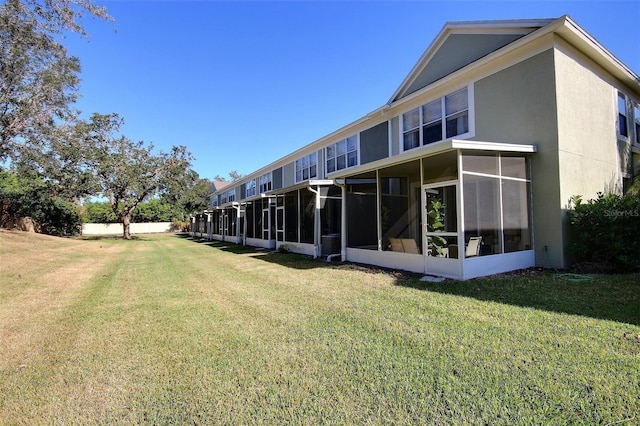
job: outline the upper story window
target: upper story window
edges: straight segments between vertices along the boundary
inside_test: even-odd
[[[235,188],[227,191],[228,197],[228,202],[232,202],[235,201]]]
[[[226,191],[220,195],[220,204],[223,205],[227,203],[228,201],[228,192]]]
[[[246,183],[246,197],[256,196],[256,183],[254,179],[252,179]]]
[[[624,137],[628,137],[629,133],[628,128],[628,112],[626,100],[625,95],[621,93],[618,93],[618,134]]]
[[[408,150],[470,132],[469,131],[469,103],[468,89],[465,88],[414,109],[402,115],[403,129],[403,149]]]
[[[295,179],[296,183],[300,182],[317,177],[317,152],[313,152],[315,153],[310,154],[295,161]]]
[[[258,180],[259,182],[259,191],[260,193],[264,193],[268,192],[272,190],[272,177],[271,173],[267,173],[267,174],[260,176]]]
[[[640,105],[636,104],[635,106],[634,104],[634,118],[635,138],[635,143],[639,145],[640,145]]]
[[[326,168],[326,172],[329,173],[339,170],[358,165],[358,139],[356,134],[352,136],[328,146],[325,148]]]

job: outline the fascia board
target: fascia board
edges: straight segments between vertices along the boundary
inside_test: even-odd
[[[443,44],[451,30],[453,24],[448,22],[442,27],[442,28],[418,60],[404,79],[388,101],[387,104],[393,103],[396,99],[415,79],[419,73],[418,71],[424,67],[430,57],[432,57],[438,49],[437,48]]]
[[[565,16],[564,24],[555,31],[558,35],[580,51],[634,91],[640,97],[640,77],[625,64],[568,16]]]
[[[461,140],[453,139],[451,142],[451,149],[458,149],[475,150],[490,151],[512,152],[527,153],[533,153],[537,152],[537,146],[529,144],[520,144],[497,142],[478,141],[470,140]]]
[[[427,157],[444,153],[449,151],[462,149],[467,150],[492,151],[527,153],[533,153],[537,152],[537,145],[467,140],[453,139],[447,140],[435,143],[416,149],[359,166],[345,169],[329,174],[331,180],[343,178],[356,174],[369,172],[378,169],[415,160],[419,158]]]
[[[317,151],[321,149],[330,143],[336,142],[355,133],[367,129],[364,124],[376,118],[383,116],[388,108],[388,105],[383,105],[359,119],[342,127],[337,130],[310,143],[286,156],[279,159],[255,171],[239,180],[233,183],[241,184],[261,176],[287,164],[291,163],[304,156]]]
[[[562,24],[564,17],[561,17],[544,27],[538,29],[484,57],[448,75],[413,93],[402,98],[387,104],[391,109],[406,103],[410,103],[413,99],[423,96],[425,92],[429,92],[433,91],[439,87],[445,86],[462,75],[471,75],[473,71],[493,62],[515,51],[540,39],[547,34],[552,33],[557,26]]]

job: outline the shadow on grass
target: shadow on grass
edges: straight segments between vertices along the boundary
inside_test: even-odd
[[[472,298],[479,300],[506,304],[555,312],[640,325],[640,274],[616,275],[595,275],[592,280],[576,282],[565,279],[565,275],[536,269],[529,269],[508,274],[462,281],[447,280],[439,283],[432,283],[415,280],[399,280],[396,284],[416,289]]]
[[[447,280],[437,283],[419,281],[423,275],[386,269],[375,266],[348,264],[348,265],[369,270],[373,273],[393,273],[395,280],[395,285],[422,291],[427,291],[522,307],[640,325],[640,274],[594,275],[592,280],[577,282],[564,279],[564,275],[538,269],[530,269],[502,275],[474,279],[466,281]],[[324,259],[314,259],[308,256],[282,253],[234,244],[229,242],[209,241],[187,236],[180,236],[226,252],[238,254],[255,254],[257,259],[300,270],[319,268],[344,268],[345,264],[337,262],[329,263]]]

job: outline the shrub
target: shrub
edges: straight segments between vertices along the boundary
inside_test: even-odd
[[[570,249],[574,262],[578,267],[588,265],[593,269],[620,272],[635,270],[640,264],[640,197],[598,193],[597,199],[585,202],[578,196],[572,197],[572,205],[568,212],[570,223]]]
[[[12,223],[16,223],[22,218],[29,217],[36,223],[38,231],[50,235],[69,236],[78,234],[81,228],[81,220],[77,205],[53,196],[52,191],[41,182],[25,182],[6,172],[1,172],[0,177],[0,226],[5,226]]]

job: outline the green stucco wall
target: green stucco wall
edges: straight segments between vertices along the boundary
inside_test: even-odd
[[[554,50],[550,49],[528,59],[480,80],[474,84],[476,140],[509,143],[536,144],[539,152],[531,155],[531,165],[534,244],[536,252],[536,264],[540,266],[565,267],[565,256],[563,234],[563,209],[567,201],[561,199],[558,151],[558,133],[554,63]]]

